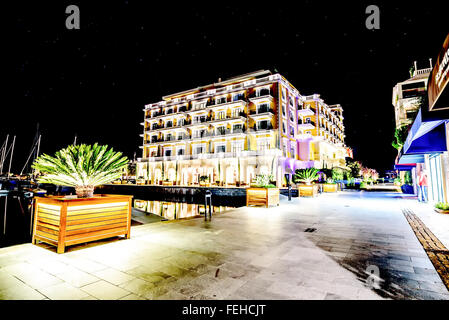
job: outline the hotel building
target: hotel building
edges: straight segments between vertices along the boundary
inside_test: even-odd
[[[136,175],[144,178],[149,184],[180,185],[188,186],[199,184],[201,176],[206,176],[212,185],[227,186],[248,186],[257,174],[271,174],[279,187],[286,184],[285,174],[291,174],[298,168],[330,168],[337,167],[346,168],[345,159],[352,151],[344,145],[343,108],[339,105],[327,105],[318,94],[303,96],[281,75],[262,70],[193,89],[165,96],[162,101],[146,105],[144,110],[142,158],[138,158]]]
[[[429,76],[432,69],[432,64],[431,59],[429,59],[430,67],[422,69],[417,69],[417,61],[414,62],[414,70],[410,78],[402,82],[397,83],[393,89],[392,102],[394,107],[396,128],[411,124],[414,120],[417,114],[425,96],[427,95],[427,85]]]

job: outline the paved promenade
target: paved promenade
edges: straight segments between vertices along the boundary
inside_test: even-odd
[[[402,208],[407,207],[423,217],[424,222],[432,220],[432,213],[428,207],[416,207],[414,200],[400,199],[399,194],[374,192],[342,192],[338,194],[326,194],[314,199],[294,198],[290,203],[281,195],[281,206],[274,208],[241,208],[213,216],[212,223],[200,219],[156,223],[132,227],[130,240],[104,241],[89,245],[72,247],[64,254],[56,254],[54,248],[27,244],[0,249],[0,299],[449,299],[449,293],[402,213]],[[449,216],[438,216],[439,230],[449,230]]]

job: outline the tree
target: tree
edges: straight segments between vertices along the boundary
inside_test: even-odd
[[[392,146],[399,151],[403,146],[407,138],[408,133],[410,126],[411,125],[404,125],[400,127],[395,129],[394,138],[393,143],[392,141]]]

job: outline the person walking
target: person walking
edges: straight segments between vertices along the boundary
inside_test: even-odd
[[[425,170],[421,170],[418,179],[419,193],[418,197],[418,201],[423,202],[427,202],[427,190],[428,186],[427,179],[427,174],[423,171]]]

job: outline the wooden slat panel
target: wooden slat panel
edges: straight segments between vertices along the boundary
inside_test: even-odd
[[[94,237],[111,233],[120,232],[119,234],[125,234],[126,232],[126,226],[127,225],[115,228],[109,228],[101,230],[93,231],[84,234],[84,236],[77,234],[66,236],[66,240],[65,238],[66,243],[72,241],[72,240],[83,239],[87,239],[91,237]],[[83,242],[85,241],[80,241]]]
[[[126,218],[121,218],[119,219],[110,219],[99,221],[88,223],[79,224],[73,225],[67,225],[66,231],[67,230],[76,230],[90,228],[100,226],[105,226],[114,224],[119,223],[126,223]]]
[[[127,215],[125,214],[118,214],[120,215],[105,216],[95,217],[87,219],[81,219],[71,220],[67,221],[67,226],[70,226],[82,224],[94,222],[107,221],[115,220],[118,219],[122,219],[126,220],[127,219]]]
[[[53,240],[56,241],[58,240],[58,236],[53,234],[48,233],[44,231],[37,229],[36,231],[36,235],[48,238]]]
[[[86,219],[90,218],[101,217],[105,217],[112,216],[116,215],[127,214],[128,211],[123,210],[121,211],[114,211],[98,213],[88,214],[79,215],[71,216],[68,217],[68,221],[73,221]]]
[[[38,227],[43,227],[57,231],[59,231],[59,225],[52,224],[44,222],[38,220]]]
[[[56,210],[47,209],[39,207],[38,212],[41,213],[50,214],[58,216],[60,215],[60,211]]]
[[[126,223],[121,222],[119,223],[104,225],[102,225],[94,227],[79,229],[68,231],[66,233],[66,238],[70,238],[73,236],[79,236],[80,234],[87,233],[94,233],[97,231],[107,229],[112,229],[122,227],[126,227]]]
[[[89,233],[87,237],[74,239],[70,240],[66,240],[65,244],[67,245],[65,246],[72,245],[93,241],[99,240],[100,239],[109,238],[125,234],[126,233],[126,229],[117,229],[116,231],[106,230],[104,232],[96,234],[97,235],[90,234]]]
[[[59,233],[59,231],[55,230],[42,226],[39,223],[36,228],[37,228],[37,230],[51,234],[58,235]]]
[[[59,220],[46,218],[47,217],[38,216],[37,219],[38,222],[42,222],[52,224],[58,226],[59,226]]]
[[[59,216],[52,215],[39,213],[35,216],[45,218],[47,219],[51,219],[57,221],[61,220],[60,219]]]
[[[53,245],[57,245],[57,240],[51,239],[40,234],[35,234],[35,240],[39,240],[43,242],[48,243]]]
[[[72,210],[68,211],[68,216],[72,216],[85,214],[90,213],[97,213],[115,211],[120,211],[127,210],[129,206],[125,206],[121,205],[119,206],[108,207],[102,208],[91,208]]]

